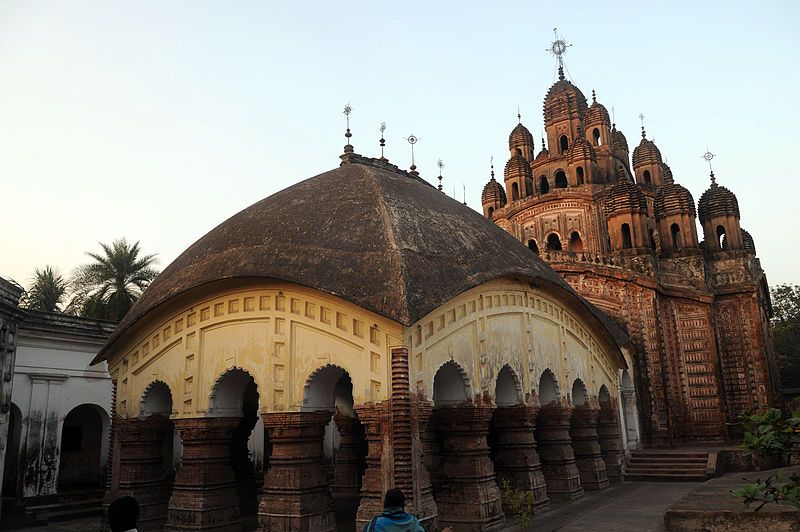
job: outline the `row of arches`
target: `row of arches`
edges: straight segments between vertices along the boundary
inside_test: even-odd
[[[578,231],[571,231],[566,250],[574,252],[584,252],[584,245],[581,237]],[[562,244],[560,236],[555,232],[551,232],[546,238],[546,245],[545,249],[548,251],[562,251],[564,248]],[[527,243],[527,247],[539,255],[539,247],[535,239],[529,239]]]
[[[512,201],[518,200],[522,197],[530,196],[537,192],[540,194],[546,194],[550,192],[551,186],[547,176],[541,175],[538,179],[538,189],[534,189],[533,177],[527,177],[524,181],[524,191],[520,190],[520,185],[516,182],[512,182],[510,193]],[[568,181],[566,172],[560,168],[554,173],[553,184],[553,188],[568,188]],[[581,165],[576,168],[576,182],[579,186],[585,183],[585,171]]]

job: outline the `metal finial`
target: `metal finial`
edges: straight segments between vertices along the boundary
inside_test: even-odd
[[[519,104],[518,107],[518,111],[517,113],[518,123],[521,124],[521,114]]]
[[[711,153],[707,146],[707,151],[703,154],[702,158],[708,163],[709,167],[712,186],[716,185],[715,177],[712,166],[712,160],[715,156],[715,154]]]
[[[352,108],[348,102],[344,108],[343,112],[346,117],[346,125],[347,127],[345,135],[347,139],[349,146],[350,142],[350,139],[352,136],[350,129],[350,123],[349,118],[352,111]]]
[[[413,174],[416,169],[415,161],[414,146],[421,139],[412,134],[411,134],[405,139],[411,146],[411,151],[412,163],[410,168]]]
[[[557,28],[553,28],[554,36],[554,41],[552,42],[548,51],[552,54],[557,57],[559,80],[564,80],[564,67],[563,56],[566,52],[568,47],[573,46],[559,36]]]
[[[465,186],[462,182],[463,203],[463,205],[467,205],[466,199],[466,195]]]
[[[644,125],[644,121],[645,115],[642,113],[640,113],[639,118],[641,123],[642,137],[643,138],[647,137],[646,136],[645,128]]]
[[[612,115],[612,129],[615,129],[615,111],[613,105],[611,109]]]
[[[384,155],[385,141],[384,137],[384,133],[386,129],[386,125],[385,122],[381,122],[379,129],[381,133],[380,143],[381,153],[381,159],[385,159]]]
[[[592,89],[592,95],[593,103],[596,103],[596,93],[594,89]]]
[[[495,176],[493,164],[493,154],[490,158],[490,170],[491,180],[495,180]]]
[[[541,138],[542,144],[542,151],[545,151],[546,149],[545,139],[544,136]]]
[[[442,174],[442,170],[445,165],[444,164],[441,158],[437,160],[437,165],[439,169],[439,173],[438,178],[439,182],[438,189],[439,191],[443,191],[442,178],[443,180]]]

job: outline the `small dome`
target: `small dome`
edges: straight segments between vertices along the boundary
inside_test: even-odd
[[[593,90],[593,102],[587,111],[585,123],[587,128],[597,125],[606,125],[610,124],[610,118],[607,109],[601,104],[597,102]]]
[[[510,151],[527,146],[533,149],[535,146],[533,138],[529,130],[525,126],[520,123],[518,123],[509,135],[509,149]]]
[[[669,181],[660,188],[655,198],[654,209],[655,218],[660,219],[673,214],[689,214],[696,218],[696,213],[695,204],[692,196],[688,190],[682,186],[671,181]]]
[[[672,183],[674,180],[673,175],[671,169],[666,163],[662,163],[662,170],[663,182],[666,183]]]
[[[713,217],[733,215],[738,218],[740,215],[738,201],[735,195],[728,189],[717,184],[712,175],[712,183],[708,190],[703,193],[698,202],[698,210],[701,224]]]
[[[610,189],[606,206],[606,215],[610,216],[617,213],[633,211],[647,213],[647,208],[646,199],[638,187],[627,179],[618,179]]]
[[[585,97],[578,87],[566,79],[559,79],[549,90],[545,98],[544,105],[544,116],[546,125],[550,125],[557,120],[570,117],[571,112],[577,110],[580,116],[585,116],[588,110],[587,102]]]
[[[499,202],[502,207],[506,204],[506,194],[504,188],[492,176],[491,180],[484,186],[481,198],[482,200],[482,204],[487,204]]]
[[[537,163],[542,162],[548,159],[549,157],[549,151],[545,148],[544,148],[536,155],[535,162]]]
[[[594,149],[586,138],[580,135],[570,147],[568,153],[568,163],[578,162],[586,160],[590,160],[596,162],[597,158],[596,153]]]
[[[753,238],[745,229],[741,229],[742,238],[743,246],[744,250],[754,254],[756,254],[756,251]]]
[[[518,151],[513,154],[505,165],[504,176],[506,180],[522,176],[528,177],[532,175],[531,171],[530,164],[521,153]]]
[[[662,159],[660,151],[656,145],[651,141],[643,137],[639,145],[634,149],[632,157],[634,168],[649,164],[662,164]]]
[[[621,152],[628,153],[629,149],[628,144],[626,138],[622,132],[614,128],[612,131],[612,150],[613,150],[619,153]]]

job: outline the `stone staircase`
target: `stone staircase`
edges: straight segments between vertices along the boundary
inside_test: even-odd
[[[626,481],[660,481],[703,482],[715,476],[717,453],[713,452],[692,450],[655,450],[639,450],[633,451],[627,465],[624,476]]]
[[[62,521],[85,517],[102,515],[103,511],[102,502],[103,490],[91,490],[83,493],[42,498],[24,506],[24,520],[27,525],[47,525],[53,522]]]

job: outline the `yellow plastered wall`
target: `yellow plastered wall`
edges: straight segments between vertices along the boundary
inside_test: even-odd
[[[387,399],[390,392],[390,348],[402,345],[402,326],[343,300],[319,291],[286,283],[262,283],[256,286],[202,295],[179,310],[168,314],[153,312],[143,318],[137,333],[123,337],[109,357],[110,372],[117,381],[117,414],[123,417],[137,417],[144,390],[155,381],[162,381],[168,385],[172,394],[173,417],[203,417],[208,410],[211,393],[217,379],[230,369],[239,368],[251,374],[258,388],[260,409],[264,411],[295,411],[301,408],[306,380],[318,368],[334,364],[348,372],[353,383],[353,396],[356,404]]]
[[[594,318],[581,316],[572,311],[555,296],[523,282],[499,278],[463,293],[406,329],[405,338],[410,347],[411,382],[413,387],[432,400],[434,375],[442,365],[451,360],[459,364],[468,375],[471,395],[487,393],[494,399],[496,378],[504,365],[509,365],[519,379],[523,393],[538,391],[540,375],[549,368],[556,377],[562,399],[571,393],[574,379],[582,379],[590,396],[596,396],[604,384],[613,398],[617,395],[621,354],[605,339],[600,338]]]

